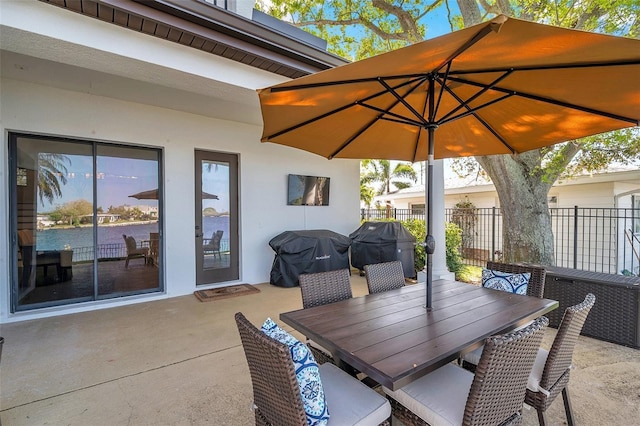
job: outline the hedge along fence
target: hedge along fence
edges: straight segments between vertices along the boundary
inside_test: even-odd
[[[446,257],[447,266],[451,272],[458,272],[463,265],[461,252],[462,244],[462,230],[456,224],[447,222],[445,225],[445,235]],[[423,219],[410,218],[399,221],[416,239],[414,262],[416,271],[423,271],[426,261],[426,253],[424,243],[426,236],[426,225]],[[398,221],[393,219],[379,218],[375,221]],[[368,220],[362,219],[361,223]]]

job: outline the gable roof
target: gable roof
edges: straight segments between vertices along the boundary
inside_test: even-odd
[[[347,63],[347,61],[339,57],[281,31],[209,4],[197,1],[173,0],[76,0],[72,1],[58,0],[38,0],[40,1],[135,31],[147,34],[242,63],[277,74],[292,78],[299,77]]]

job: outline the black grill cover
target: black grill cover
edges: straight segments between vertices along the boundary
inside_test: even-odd
[[[414,253],[416,238],[399,222],[365,222],[349,236],[352,240],[351,251],[351,266],[362,270],[365,265],[400,260],[402,264],[405,277],[410,278],[415,277]]]
[[[300,274],[321,272],[349,268],[348,250],[352,240],[348,237],[328,230],[303,230],[301,231],[286,231],[271,239],[269,244],[276,253],[270,276],[270,283],[277,286],[286,287],[293,287],[299,285],[298,278]]]

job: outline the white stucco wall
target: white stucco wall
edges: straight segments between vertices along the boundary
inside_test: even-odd
[[[260,142],[261,126],[256,88],[284,81],[283,77],[179,45],[128,30],[35,1],[1,2],[0,31],[4,62],[0,85],[0,130],[3,143],[0,153],[0,317],[0,323],[188,294],[195,290],[194,195],[194,149],[239,153],[240,243],[240,283],[267,283],[274,254],[268,244],[269,239],[285,230],[302,229],[329,229],[346,235],[359,226],[359,162],[355,160],[328,160],[299,150]],[[164,216],[165,280],[166,293],[59,307],[16,314],[10,314],[10,246],[8,155],[7,134],[12,131],[164,148],[163,169],[166,199]],[[287,173],[331,177],[330,205],[326,207],[286,206]],[[29,38],[29,43],[23,43],[22,36]]]
[[[8,261],[9,257],[8,212],[7,146],[6,135],[9,130],[151,146],[164,148],[166,281],[167,296],[189,294],[195,290],[194,206],[194,149],[200,149],[240,154],[241,281],[249,283],[268,282],[273,253],[267,242],[283,230],[300,229],[330,229],[346,235],[358,227],[359,215],[359,166],[356,160],[329,160],[298,150],[259,142],[261,127],[225,121],[177,111],[63,90],[14,80],[1,79],[1,105],[4,143],[0,171],[3,181],[0,196],[4,203],[0,240],[5,242],[0,249],[2,282],[9,283]],[[288,173],[329,176],[331,180],[330,206],[325,207],[286,206],[286,177]],[[2,287],[2,320],[8,317],[8,287]]]

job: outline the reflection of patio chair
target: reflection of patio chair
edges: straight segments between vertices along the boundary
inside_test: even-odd
[[[221,258],[220,248],[221,240],[223,234],[223,230],[217,230],[212,236],[209,242],[203,246],[204,253],[214,253],[214,258],[216,253]]]
[[[150,258],[153,263],[153,265],[158,266],[159,248],[159,233],[155,232],[150,232],[149,248],[149,252]]]
[[[127,237],[124,233],[123,238],[125,241],[127,252],[126,262],[125,263],[125,267],[128,267],[129,261],[131,259],[140,258],[144,258],[146,265],[147,259],[149,255],[149,247],[144,247],[138,248],[136,241],[132,236]]]

